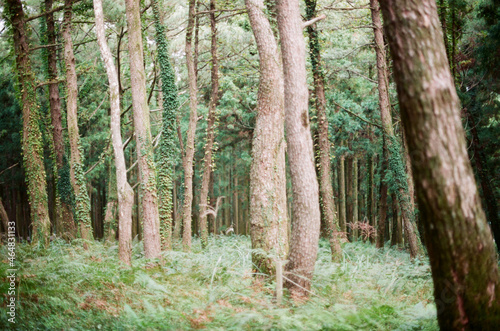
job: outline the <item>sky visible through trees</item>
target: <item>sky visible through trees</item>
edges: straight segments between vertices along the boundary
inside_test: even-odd
[[[390,329],[495,330],[500,324],[500,285],[498,245],[500,238],[500,2],[496,0],[383,0],[236,0],[2,0],[0,23],[0,165],[1,266],[0,327],[4,329],[130,329],[385,330]]]

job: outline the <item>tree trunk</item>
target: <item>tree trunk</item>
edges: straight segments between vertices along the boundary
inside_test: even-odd
[[[214,148],[216,110],[219,94],[219,81],[218,72],[219,67],[217,53],[217,32],[215,14],[215,0],[210,0],[210,7],[211,45],[212,66],[211,71],[211,81],[212,87],[208,112],[207,120],[206,139],[204,151],[203,171],[200,198],[200,236],[203,249],[207,246],[208,240],[207,210],[209,187],[210,177],[213,170],[213,164],[212,156]]]
[[[478,192],[466,149],[465,137],[460,118],[460,107],[446,55],[435,0],[403,1],[388,0],[381,2],[389,43],[394,60],[394,70],[403,125],[406,131],[418,198],[418,203],[424,224],[427,245],[433,277],[439,325],[442,330],[472,329],[495,330],[500,324],[500,287],[497,258],[494,243],[482,209]]]
[[[380,198],[379,213],[379,217],[377,233],[377,237],[376,248],[383,248],[385,243],[385,236],[387,224],[386,223],[388,205],[387,207],[388,190],[388,186],[381,176],[380,181]],[[387,157],[383,154],[382,163],[381,170],[381,174],[384,174],[387,168]],[[387,153],[385,143],[384,144],[383,149],[383,153]]]
[[[131,265],[132,219],[132,209],[134,201],[134,193],[128,182],[124,152],[121,133],[120,116],[121,111],[118,75],[113,60],[112,54],[106,41],[104,23],[104,17],[102,4],[102,0],[93,0],[94,8],[97,39],[103,60],[105,64],[109,85],[111,116],[111,130],[116,172],[116,184],[118,199],[118,208],[119,220],[118,224],[119,232],[119,259],[127,265]],[[107,208],[113,208],[113,205]]]
[[[59,236],[66,239],[74,239],[77,234],[77,228],[75,222],[71,204],[68,198],[69,194],[62,196],[59,188],[62,185],[60,176],[64,166],[64,146],[62,122],[61,104],[58,83],[56,82],[48,84],[52,134],[52,138],[54,149],[57,169],[55,190],[57,207],[59,210],[55,213],[61,217],[56,223],[56,229]],[[57,66],[57,50],[56,46],[47,47],[47,76],[48,80],[53,81],[57,80],[58,75]],[[47,36],[47,45],[55,45],[57,41],[56,38],[55,26],[53,13],[46,14]],[[45,11],[48,12],[52,9],[53,0],[45,0]]]
[[[9,223],[9,219],[1,198],[0,199],[0,217],[2,226],[5,232],[5,234],[8,234]]]
[[[49,242],[50,228],[46,176],[43,160],[42,138],[39,123],[40,116],[36,96],[35,76],[32,71],[29,56],[29,47],[25,29],[24,14],[21,0],[6,0],[6,6],[7,16],[9,17],[13,32],[14,47],[16,56],[16,66],[18,78],[20,101],[22,109],[23,123],[23,135],[22,140],[23,160],[29,195],[29,202],[31,214],[33,230],[33,243],[39,243],[43,246],[47,246]]]
[[[392,171],[393,181],[392,190],[396,191],[398,200],[400,204],[405,228],[408,238],[410,249],[410,254],[412,258],[422,253],[420,247],[419,239],[416,235],[416,226],[414,216],[414,210],[411,205],[408,190],[407,176],[405,171],[400,149],[400,145],[394,133],[391,114],[390,111],[391,107],[388,92],[388,73],[386,61],[386,55],[380,13],[380,8],[377,0],[370,0],[374,34],[375,39],[377,64],[379,97],[379,101],[385,146],[387,153],[383,153],[387,158],[388,170]]]
[[[193,31],[195,20],[196,0],[189,0],[188,25],[186,31],[186,42],[185,49],[189,83],[190,107],[190,116],[183,162],[185,181],[184,186],[183,225],[183,233],[182,240],[184,250],[189,251],[191,248],[191,239],[192,233],[191,229],[192,215],[193,187],[193,163],[195,148],[194,144],[197,121],[197,93],[198,89],[197,84],[197,69],[195,63],[197,56],[197,52],[195,52],[195,56],[193,57],[192,45]]]
[[[367,209],[367,213],[369,221],[369,225],[376,228],[376,223],[375,204],[376,206],[375,197],[375,182],[374,180],[376,155],[368,155],[368,172],[369,170],[368,179],[368,186]],[[375,243],[375,237],[370,237],[369,239],[371,243]]]
[[[71,154],[70,165],[70,174],[71,182],[75,196],[75,215],[77,223],[79,224],[81,237],[86,240],[92,240],[93,236],[90,213],[90,199],[87,191],[86,180],[84,174],[82,156],[79,148],[80,142],[78,123],[77,107],[78,89],[72,38],[71,36],[72,0],[65,0],[65,6],[62,32],[62,36],[64,40],[64,59],[66,67],[66,80],[67,98],[66,102],[67,108],[67,120],[69,141]]]
[[[354,224],[353,205],[353,157],[348,155],[346,165],[346,177],[345,181],[346,187],[346,226],[347,238],[352,241],[352,225]]]
[[[175,83],[175,74],[170,61],[164,27],[160,21],[160,15],[157,0],[151,2],[153,9],[154,19],[156,31],[156,41],[157,45],[158,61],[160,65],[163,100],[162,127],[162,133],[160,139],[158,167],[158,181],[159,213],[161,242],[163,250],[170,250],[172,247],[172,183],[174,175],[174,168],[176,129],[176,115],[179,105],[177,97],[177,89]]]
[[[284,106],[283,81],[278,48],[271,26],[265,12],[265,7],[262,0],[245,0],[246,6],[259,53],[260,76],[257,107],[257,115],[252,144],[252,160],[250,174],[250,219],[252,247],[255,251],[252,255],[252,263],[259,272],[272,275],[275,271],[275,259],[285,259],[288,249],[288,222],[286,208],[285,145],[284,132]]]
[[[289,281],[286,284],[292,295],[301,296],[308,296],[317,255],[320,226],[319,191],[314,162],[313,146],[309,122],[308,105],[308,94],[305,52],[305,43],[302,30],[302,23],[298,0],[279,0],[277,4],[278,19],[283,63],[285,99],[287,152],[289,157],[290,171],[293,190],[293,209],[292,230],[289,260],[287,267]]]
[[[335,206],[332,179],[332,172],[330,160],[330,143],[328,135],[328,131],[329,127],[326,112],[325,86],[323,68],[321,60],[320,47],[318,32],[314,25],[310,25],[307,30],[309,36],[310,58],[312,66],[314,85],[314,98],[317,115],[318,130],[319,166],[319,188],[321,213],[327,228],[333,260],[337,260],[340,256],[341,252],[338,234],[338,219]],[[306,0],[306,19],[309,20],[314,18],[316,14],[316,0]]]
[[[140,191],[143,225],[144,250],[146,258],[154,258],[159,257],[161,249],[159,230],[159,221],[157,195],[157,188],[153,148],[150,129],[149,108],[147,101],[143,54],[140,11],[140,2],[135,0],[125,0],[128,32],[128,43],[130,63],[132,102],[134,117],[134,125],[139,171]]]
[[[353,210],[352,224],[353,228],[352,235],[352,241],[358,241],[359,231],[358,227],[359,225],[359,218],[358,207],[359,203],[358,196],[358,183],[359,177],[358,164],[358,160],[356,156],[354,156],[352,164],[353,177],[352,184],[352,206]]]
[[[345,157],[346,156],[342,155],[339,162],[340,163],[339,168],[340,168],[339,173],[339,178],[340,184],[339,182],[340,208],[340,215],[339,219],[340,227],[341,232],[345,235],[347,230],[346,227],[347,220],[346,215],[346,200],[345,165]]]

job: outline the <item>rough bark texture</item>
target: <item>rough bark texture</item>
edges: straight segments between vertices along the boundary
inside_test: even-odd
[[[497,329],[500,324],[500,290],[498,264],[493,239],[482,209],[472,169],[467,155],[465,137],[460,118],[460,107],[447,59],[435,0],[413,1],[388,0],[381,2],[389,43],[394,61],[394,71],[402,117],[407,136],[419,205],[424,223],[426,239],[434,283],[439,325],[442,330],[474,329],[491,330]]]
[[[16,57],[16,65],[22,110],[23,124],[23,135],[22,139],[23,161],[28,189],[31,215],[33,229],[32,238],[34,243],[39,243],[44,246],[48,245],[50,232],[50,223],[48,207],[48,200],[46,188],[46,175],[43,162],[42,136],[39,127],[39,122],[40,116],[37,103],[35,75],[32,71],[29,56],[29,47],[26,34],[22,4],[20,0],[5,0],[7,15],[12,26],[14,46]]]
[[[307,296],[310,287],[317,255],[320,225],[319,191],[314,162],[313,146],[309,122],[308,105],[308,90],[306,78],[305,43],[302,30],[302,23],[298,0],[277,0],[278,26],[280,37],[283,63],[285,100],[287,152],[288,152],[293,193],[293,212],[291,242],[287,272],[288,279],[286,284],[292,295],[301,296]]]
[[[321,204],[321,213],[328,232],[332,255],[334,261],[340,257],[341,251],[338,235],[338,217],[336,212],[333,189],[331,164],[330,159],[330,142],[328,134],[329,126],[326,111],[325,82],[321,59],[319,37],[315,25],[310,25],[307,29],[309,37],[309,50],[312,67],[314,84],[314,98],[316,110],[318,127],[319,171],[318,181]],[[316,0],[306,0],[306,19],[309,20],[314,18],[316,14]]]
[[[394,188],[397,192],[397,197],[401,207],[401,211],[410,249],[410,255],[414,257],[421,253],[419,239],[416,235],[416,224],[414,218],[414,210],[411,205],[408,190],[407,175],[404,169],[402,157],[400,150],[398,141],[394,133],[391,114],[390,111],[391,107],[388,92],[388,74],[385,47],[383,36],[382,25],[380,15],[380,8],[377,0],[370,0],[373,26],[376,48],[377,67],[378,77],[379,101],[385,146],[387,153],[383,154],[387,158],[388,170],[392,170],[395,183]]]
[[[8,215],[4,207],[1,197],[0,198],[0,217],[2,224],[3,230],[4,228],[5,233],[8,233],[8,227],[9,220]]]
[[[288,251],[288,222],[286,208],[285,146],[284,131],[284,108],[283,81],[278,46],[268,19],[265,14],[265,7],[262,0],[245,0],[246,6],[259,53],[260,76],[257,109],[257,115],[252,144],[252,160],[250,174],[250,230],[253,250],[252,262],[259,271],[266,274],[273,274],[275,270],[274,259],[284,259]]]
[[[352,172],[353,170],[352,191],[352,203],[353,209],[352,224],[353,228],[352,235],[352,240],[357,242],[359,233],[357,226],[358,226],[359,218],[358,207],[359,203],[358,196],[358,185],[359,177],[358,164],[358,160],[356,156],[353,159]]]
[[[191,228],[192,216],[193,186],[193,163],[195,148],[194,143],[197,120],[197,94],[198,90],[197,83],[197,69],[195,64],[195,60],[193,56],[192,45],[193,32],[195,20],[196,0],[189,0],[189,5],[188,24],[186,32],[186,43],[185,47],[187,70],[188,70],[189,90],[190,100],[189,104],[190,110],[190,115],[183,161],[184,173],[185,178],[184,185],[183,225],[182,243],[185,250],[191,250],[191,240],[192,232]]]
[[[369,223],[370,226],[376,227],[376,221],[375,208],[376,204],[375,199],[375,184],[374,177],[375,171],[376,155],[368,155],[368,172],[369,170],[368,179],[368,188],[367,207],[367,211]],[[374,243],[376,237],[371,236],[369,239],[371,243]]]
[[[378,248],[383,248],[385,243],[385,235],[387,224],[386,226],[387,210],[388,208],[387,204],[388,192],[388,187],[386,182],[381,179],[380,188],[380,196],[379,215],[376,246]],[[385,173],[387,166],[387,159],[384,154],[382,161],[382,169],[381,174]],[[385,144],[384,142],[383,153],[388,153],[385,149]]]
[[[210,4],[211,48],[212,61],[211,78],[212,87],[208,112],[206,135],[206,140],[204,150],[203,169],[200,199],[200,228],[201,242],[203,247],[206,247],[208,240],[207,210],[209,187],[210,178],[211,176],[213,163],[212,156],[214,147],[216,112],[216,107],[218,102],[219,92],[219,66],[217,54],[217,32],[215,16],[215,1],[211,0]]]
[[[94,9],[97,39],[103,60],[105,64],[109,85],[111,116],[111,131],[113,148],[115,161],[117,193],[118,197],[118,213],[119,249],[119,259],[127,265],[131,265],[132,219],[132,210],[134,199],[134,193],[127,179],[127,173],[121,133],[120,117],[121,109],[118,76],[111,51],[106,41],[102,0],[94,0]],[[111,213],[114,206],[109,206]]]
[[[142,41],[140,10],[140,2],[136,0],[125,0],[128,32],[128,45],[130,61],[131,80],[132,102],[138,163],[139,169],[141,210],[143,225],[144,250],[146,258],[155,258],[159,256],[161,249],[160,244],[156,176],[150,127],[149,108],[147,100]]]
[[[55,214],[60,215],[60,219],[56,220],[56,230],[58,235],[66,239],[71,239],[75,238],[77,234],[77,230],[71,205],[68,200],[68,197],[62,197],[59,188],[61,179],[60,174],[64,166],[64,148],[61,107],[59,88],[59,83],[55,82],[48,84],[52,134],[52,139],[55,155],[57,172],[56,177],[56,205],[58,210]],[[49,81],[56,81],[58,76],[57,65],[57,46],[52,46],[47,48],[47,77]],[[46,41],[48,45],[55,45],[57,41],[56,37],[54,17],[53,13],[46,14]],[[45,0],[45,11],[49,13],[52,8],[53,0]]]
[[[64,41],[64,55],[66,74],[66,80],[67,98],[66,102],[67,108],[67,118],[68,132],[71,156],[70,161],[70,177],[75,196],[75,217],[80,229],[81,237],[86,240],[93,240],[93,235],[90,214],[90,202],[83,170],[81,151],[80,151],[77,107],[78,89],[72,38],[71,33],[72,5],[73,0],[65,0],[65,6],[62,33]]]

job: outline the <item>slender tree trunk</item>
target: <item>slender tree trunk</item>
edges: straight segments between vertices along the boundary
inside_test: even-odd
[[[254,251],[252,258],[253,265],[261,272],[267,274],[274,274],[275,269],[274,259],[284,259],[288,251],[288,227],[286,195],[285,152],[284,125],[284,108],[283,81],[278,46],[272,31],[270,23],[265,13],[265,7],[262,0],[245,0],[246,6],[259,53],[260,76],[257,107],[257,115],[252,144],[252,160],[250,174],[250,219],[252,247]]]
[[[346,230],[348,234],[348,238],[352,241],[352,225],[354,224],[353,203],[353,157],[348,155],[346,165],[346,180],[345,178],[346,186]]]
[[[339,177],[340,181],[339,185],[340,205],[340,216],[339,221],[340,225],[340,229],[343,234],[345,234],[347,229],[346,228],[347,219],[346,216],[346,200],[345,165],[345,157],[343,154],[340,158],[339,173]]]
[[[71,204],[67,197],[62,197],[59,188],[63,179],[59,177],[64,168],[64,148],[61,106],[58,82],[48,84],[51,121],[52,137],[55,154],[57,172],[56,177],[56,186],[55,191],[57,208],[60,209],[56,213],[61,216],[56,225],[57,233],[62,237],[66,239],[72,239],[76,237],[77,229],[74,219]],[[54,81],[58,78],[57,65],[57,59],[56,46],[47,47],[47,75],[48,80]],[[46,15],[47,35],[47,45],[55,45],[57,41],[56,38],[55,26],[53,13]],[[52,9],[53,0],[45,0],[45,11],[48,12]]]
[[[381,177],[380,190],[380,197],[379,216],[376,247],[379,248],[383,248],[385,243],[385,234],[387,225],[386,222],[388,205],[387,207],[388,187],[386,182]],[[387,157],[383,154],[382,162],[381,173],[384,174],[387,168]],[[387,153],[385,143],[384,141],[383,152],[384,154]]]
[[[65,0],[65,6],[62,32],[62,36],[64,40],[64,57],[66,68],[66,80],[67,98],[66,102],[67,108],[67,117],[68,133],[71,153],[70,170],[71,183],[75,194],[75,212],[76,220],[80,227],[80,233],[82,238],[86,240],[92,240],[93,236],[90,213],[90,199],[87,190],[86,182],[83,169],[83,162],[81,153],[79,148],[80,142],[78,123],[77,107],[78,89],[72,38],[71,36],[72,0]]]
[[[107,199],[106,203],[104,221],[104,237],[105,241],[114,241],[116,237],[116,232],[118,228],[118,206],[116,174],[114,164],[109,163],[108,168],[108,178],[106,199]]]
[[[307,29],[309,37],[310,58],[312,65],[314,84],[314,95],[318,126],[319,168],[319,185],[322,216],[326,225],[332,253],[332,259],[337,260],[340,256],[341,252],[338,234],[338,219],[336,211],[333,191],[332,174],[330,159],[330,143],[328,135],[329,126],[326,111],[325,85],[323,69],[321,59],[319,38],[317,29],[314,25],[310,25]],[[306,19],[309,20],[315,17],[316,13],[316,0],[306,0]]]
[[[358,206],[359,205],[358,192],[359,171],[358,170],[358,160],[356,156],[353,158],[352,169],[353,173],[352,188],[352,206],[353,210],[352,225],[353,225],[352,238],[353,242],[358,240],[359,232],[358,227],[359,223],[359,219]]]
[[[219,94],[219,82],[218,71],[219,67],[217,53],[217,30],[215,16],[215,0],[210,0],[210,7],[211,45],[212,66],[211,71],[211,81],[212,87],[208,112],[207,120],[206,139],[204,151],[203,171],[200,198],[200,227],[202,248],[205,248],[208,242],[207,208],[206,204],[209,203],[208,195],[209,191],[210,176],[213,171],[213,164],[212,156],[214,147],[216,110]]]
[[[135,0],[125,0],[128,32],[128,43],[130,62],[132,101],[134,116],[134,124],[139,172],[139,179],[141,183],[141,187],[140,202],[142,211],[143,227],[144,249],[146,258],[155,258],[159,256],[161,249],[159,230],[159,221],[157,195],[156,173],[150,127],[149,110],[147,100],[141,29],[140,6],[140,2]]]
[[[410,250],[410,255],[414,257],[422,253],[420,247],[420,241],[416,234],[416,226],[414,216],[414,210],[411,205],[408,190],[407,175],[404,169],[399,143],[394,133],[390,108],[390,104],[388,92],[388,73],[386,61],[385,44],[384,45],[382,26],[380,15],[380,8],[377,0],[370,0],[374,34],[375,38],[378,76],[379,102],[381,113],[381,118],[386,150],[388,152],[383,154],[387,157],[388,170],[392,171],[394,184],[392,189],[397,190],[397,197],[400,204],[405,228],[408,238]]]
[[[103,60],[105,64],[109,85],[111,116],[111,130],[116,172],[116,184],[118,199],[118,208],[119,220],[118,224],[119,234],[119,259],[127,265],[131,265],[132,219],[132,209],[134,201],[134,193],[128,182],[124,152],[121,133],[120,116],[121,111],[120,102],[120,96],[118,76],[113,60],[112,54],[106,41],[104,23],[104,17],[102,4],[102,0],[93,0],[94,6],[96,32],[99,46]]]
[[[175,83],[175,74],[170,61],[164,27],[161,23],[159,10],[157,0],[151,2],[153,9],[154,19],[156,31],[156,36],[158,59],[160,67],[163,99],[162,128],[162,134],[160,138],[160,147],[158,165],[158,185],[160,231],[162,247],[165,250],[170,250],[172,246],[172,184],[174,173],[174,157],[176,130],[176,115],[179,105],[177,97],[177,89]]]
[[[368,172],[369,170],[368,179],[368,186],[367,209],[367,213],[369,221],[369,225],[376,228],[375,199],[375,183],[374,179],[375,169],[375,163],[376,155],[368,155]],[[375,237],[370,237],[369,239],[371,243],[375,243]]]
[[[20,101],[22,109],[23,125],[23,135],[22,139],[23,161],[28,189],[33,231],[33,243],[39,243],[43,246],[47,246],[49,242],[50,228],[50,223],[48,207],[48,198],[46,188],[46,175],[43,162],[43,151],[40,142],[42,138],[39,126],[40,115],[37,102],[35,76],[32,70],[29,55],[29,46],[25,29],[24,14],[21,0],[5,0],[5,6],[6,13],[12,27],[14,46],[16,57],[16,66],[18,78]]]
[[[286,265],[289,279],[286,284],[292,295],[301,296],[307,296],[314,270],[317,254],[320,226],[319,191],[314,162],[313,145],[309,123],[308,104],[308,94],[305,52],[305,43],[302,30],[302,23],[298,0],[278,0],[277,4],[278,20],[283,61],[286,122],[287,135],[286,135],[294,200],[293,211],[291,243],[288,264]]]
[[[471,166],[467,155],[465,137],[460,117],[460,106],[447,59],[435,1],[431,0],[413,1],[402,1],[388,0],[381,3],[389,42],[394,61],[394,71],[402,117],[408,140],[419,205],[425,229],[426,240],[434,283],[436,303],[440,328],[444,330],[470,329],[495,330],[500,324],[500,285],[496,252],[492,236],[484,215]]]
[[[195,148],[194,144],[197,121],[197,93],[198,89],[197,84],[197,69],[195,63],[197,56],[197,51],[195,57],[193,57],[192,45],[193,31],[195,22],[196,0],[189,0],[189,4],[188,23],[186,31],[186,42],[185,49],[189,83],[190,105],[190,116],[183,162],[185,180],[184,185],[185,189],[184,194],[183,219],[183,234],[182,239],[184,250],[190,251],[191,247],[191,240],[192,232],[191,228],[192,216],[193,186],[193,163]]]

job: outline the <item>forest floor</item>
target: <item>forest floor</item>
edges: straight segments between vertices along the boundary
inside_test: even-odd
[[[211,237],[208,249],[202,252],[199,240],[193,240],[193,252],[187,253],[176,250],[164,253],[162,263],[144,259],[142,251],[142,244],[135,242],[133,248],[133,267],[127,269],[117,261],[117,244],[92,243],[88,251],[83,250],[81,241],[77,240],[69,244],[57,239],[48,249],[40,249],[24,244],[17,244],[17,305],[15,330],[184,330],[198,329],[225,330],[437,330],[436,311],[432,294],[432,281],[428,262],[424,259],[411,262],[407,253],[388,248],[382,251],[365,242],[343,244],[343,256],[340,263],[331,263],[328,242],[321,241],[310,301],[296,304],[285,296],[282,306],[276,305],[274,297],[274,282],[258,284],[252,281],[250,239],[242,236]],[[8,286],[7,278],[3,276],[0,286],[0,329],[9,328],[6,305]],[[0,248],[2,259],[0,273],[6,276],[8,267],[6,245]]]

